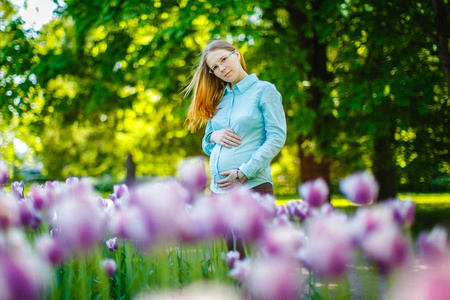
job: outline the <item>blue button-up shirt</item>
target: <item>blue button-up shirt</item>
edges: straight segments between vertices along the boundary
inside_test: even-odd
[[[202,147],[205,153],[210,156],[209,166],[211,174],[211,192],[220,193],[226,192],[219,188],[217,182],[225,177],[218,174],[238,167],[247,177],[246,186],[250,188],[268,182],[273,184],[271,175],[270,162],[280,151],[286,141],[286,121],[281,96],[272,83],[259,80],[255,73],[247,76],[235,85],[233,90],[227,85],[215,116],[207,123],[204,137],[202,141]],[[210,137],[213,131],[229,128],[234,130],[236,134],[242,138],[241,144],[230,149],[214,143],[210,142]]]

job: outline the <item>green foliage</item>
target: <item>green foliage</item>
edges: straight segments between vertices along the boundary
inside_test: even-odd
[[[208,40],[221,38],[231,41],[244,53],[249,69],[263,79],[274,83],[283,96],[283,102],[288,122],[288,139],[286,148],[272,163],[275,186],[279,194],[291,194],[299,181],[298,136],[306,137],[302,147],[333,160],[333,180],[355,170],[381,166],[376,145],[388,145],[380,160],[391,162],[402,186],[421,184],[449,176],[449,98],[434,42],[417,27],[406,12],[392,1],[292,1],[174,1],[98,0],[66,1],[67,7],[57,7],[59,16],[37,33],[24,32],[20,19],[14,19],[14,8],[8,1],[2,0],[0,10],[3,14],[0,47],[0,99],[2,114],[0,118],[0,142],[1,156],[20,168],[21,160],[15,156],[12,144],[13,138],[19,138],[32,148],[31,156],[35,156],[44,163],[46,176],[53,179],[63,179],[69,176],[100,176],[106,173],[118,180],[124,179],[126,154],[131,153],[137,166],[136,176],[174,174],[177,161],[183,157],[201,154],[201,132],[189,134],[185,122],[189,98],[183,98],[182,89],[188,81],[202,49]],[[433,20],[433,12],[429,4],[419,0],[421,9],[413,14],[422,21]],[[327,61],[314,62],[314,54],[325,50]],[[322,77],[317,74],[318,65],[325,66]],[[433,32],[432,22],[423,22]]]

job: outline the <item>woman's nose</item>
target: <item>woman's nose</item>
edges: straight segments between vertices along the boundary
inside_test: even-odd
[[[219,67],[219,71],[221,71],[222,72],[226,67],[222,65],[217,66]]]

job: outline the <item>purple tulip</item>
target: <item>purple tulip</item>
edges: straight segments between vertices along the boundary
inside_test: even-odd
[[[247,284],[253,299],[266,300],[277,300],[281,299],[286,300],[296,300],[300,298],[300,277],[298,265],[293,260],[278,258],[272,258],[268,259],[259,259],[254,262],[251,268]]]
[[[20,221],[18,203],[14,196],[4,193],[6,194],[0,194],[0,230],[4,230],[12,226],[17,225]]]
[[[72,184],[76,184],[80,182],[80,179],[77,177],[70,177],[66,179],[65,183],[68,185]]]
[[[354,241],[357,245],[361,245],[362,241],[370,234],[375,231],[379,230],[384,227],[397,227],[397,223],[395,222],[393,210],[391,206],[385,204],[368,207],[359,208],[351,221],[351,225]]]
[[[127,185],[125,184],[121,184],[117,185],[114,185],[112,194],[109,194],[109,198],[114,202],[115,202],[120,199],[121,199],[126,196],[129,195],[129,190]]]
[[[31,203],[27,199],[23,199],[23,200],[19,202],[19,214],[20,222],[22,226],[27,227],[34,231],[37,230],[40,225],[42,221],[42,218],[39,212],[35,210]]]
[[[182,182],[190,189],[194,191],[203,191],[207,185],[208,179],[203,159],[199,158],[195,158],[191,159],[187,159],[183,160],[178,169]]]
[[[312,207],[319,207],[328,201],[329,188],[325,180],[319,177],[318,179],[305,182],[299,188],[299,193],[302,199]]]
[[[222,201],[224,201],[224,208],[229,227],[236,235],[241,237],[244,241],[253,241],[259,238],[265,231],[267,223],[273,216],[274,212],[267,209],[268,208],[263,206],[257,201],[258,194],[246,189],[235,189],[231,192],[222,196]]]
[[[58,265],[64,262],[67,256],[67,254],[64,248],[58,241],[58,239],[54,239],[49,236],[39,236],[36,241],[36,246],[37,250],[42,257],[53,265]]]
[[[348,199],[354,203],[359,204],[367,205],[377,200],[379,188],[379,186],[372,174],[367,172],[360,172],[351,175],[341,180],[340,185],[340,190]]]
[[[0,298],[5,299],[41,299],[45,288],[49,283],[50,270],[48,264],[37,256],[29,245],[25,236],[22,232],[17,231],[13,233],[14,237],[10,237],[11,248],[7,251],[0,253]]]
[[[266,232],[259,242],[260,248],[263,253],[267,256],[274,256],[288,258],[296,258],[297,255],[302,246],[303,246],[307,243],[307,239],[305,233],[296,228],[292,226],[284,226],[282,227],[278,227],[272,228]]]
[[[115,238],[109,239],[110,240],[106,241],[106,244],[108,248],[111,252],[113,252],[117,250],[118,250],[118,241],[117,237],[113,237]]]
[[[397,275],[396,277],[388,299],[403,300],[445,300],[449,299],[450,291],[450,263],[448,257],[446,259],[438,261],[428,265],[426,269],[421,269],[413,271],[407,270]]]
[[[395,220],[402,226],[411,226],[414,221],[415,217],[415,212],[416,206],[414,202],[410,200],[406,200],[406,201],[398,199],[391,201],[387,203],[393,207]]]
[[[237,260],[238,262],[240,258],[240,253],[237,251],[232,251],[234,250],[230,251],[226,254],[226,258],[227,264],[230,269],[233,269]]]
[[[291,218],[304,220],[311,216],[310,207],[310,206],[307,202],[303,201],[299,201],[295,200],[297,201],[289,201],[286,206],[288,211]]]
[[[381,273],[387,273],[396,268],[406,263],[409,257],[409,247],[406,240],[396,226],[384,226],[379,229],[372,232],[366,237],[362,243],[362,250],[367,256],[377,264]]]
[[[132,206],[128,208],[123,210],[116,210],[111,216],[109,224],[109,229],[112,233],[117,235],[124,239],[130,239],[135,241],[143,247],[146,248],[150,247],[155,237],[150,234],[150,231],[146,230],[147,224],[146,217],[141,209],[135,206]]]
[[[349,224],[343,215],[333,214],[330,216],[310,219],[307,225],[307,232],[308,242],[306,246],[301,248],[299,252],[299,258],[308,269],[315,271],[319,274],[327,278],[336,278],[342,276],[347,270],[347,266],[353,262],[354,258],[354,249],[352,241],[352,236]]]
[[[429,233],[422,232],[418,238],[419,249],[421,255],[426,261],[431,262],[442,259],[444,257],[448,254],[447,234],[446,230],[440,227],[436,227]]]
[[[288,215],[288,211],[285,205],[281,205],[276,208],[276,216],[284,215]]]
[[[114,259],[105,259],[101,261],[101,267],[102,269],[108,277],[110,277],[114,275],[117,269],[117,265]]]
[[[237,280],[242,283],[244,283],[248,282],[249,277],[252,266],[252,260],[248,258],[247,258],[243,260],[239,260],[235,261],[233,269],[229,272],[229,276]]]
[[[58,228],[59,232],[59,237],[65,244],[71,252],[83,252],[89,249],[104,238],[106,222],[106,216],[99,203],[95,201],[95,197],[91,186],[82,182],[74,183],[65,187],[66,191],[65,197],[53,206],[56,216],[55,220],[52,220],[52,225]]]
[[[24,197],[24,184],[22,180],[19,184],[19,182],[13,182],[11,185],[11,193],[19,199],[25,198]]]
[[[8,166],[6,162],[2,160],[1,162],[0,160],[0,185],[4,185],[8,182],[9,178],[8,172],[9,174]]]

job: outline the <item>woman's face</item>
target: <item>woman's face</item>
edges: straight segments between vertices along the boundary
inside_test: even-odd
[[[208,54],[206,58],[206,62],[212,74],[226,82],[231,83],[232,85],[241,79],[243,71],[242,67],[240,63],[240,53],[236,50],[231,51],[229,50],[219,49],[212,52]]]

